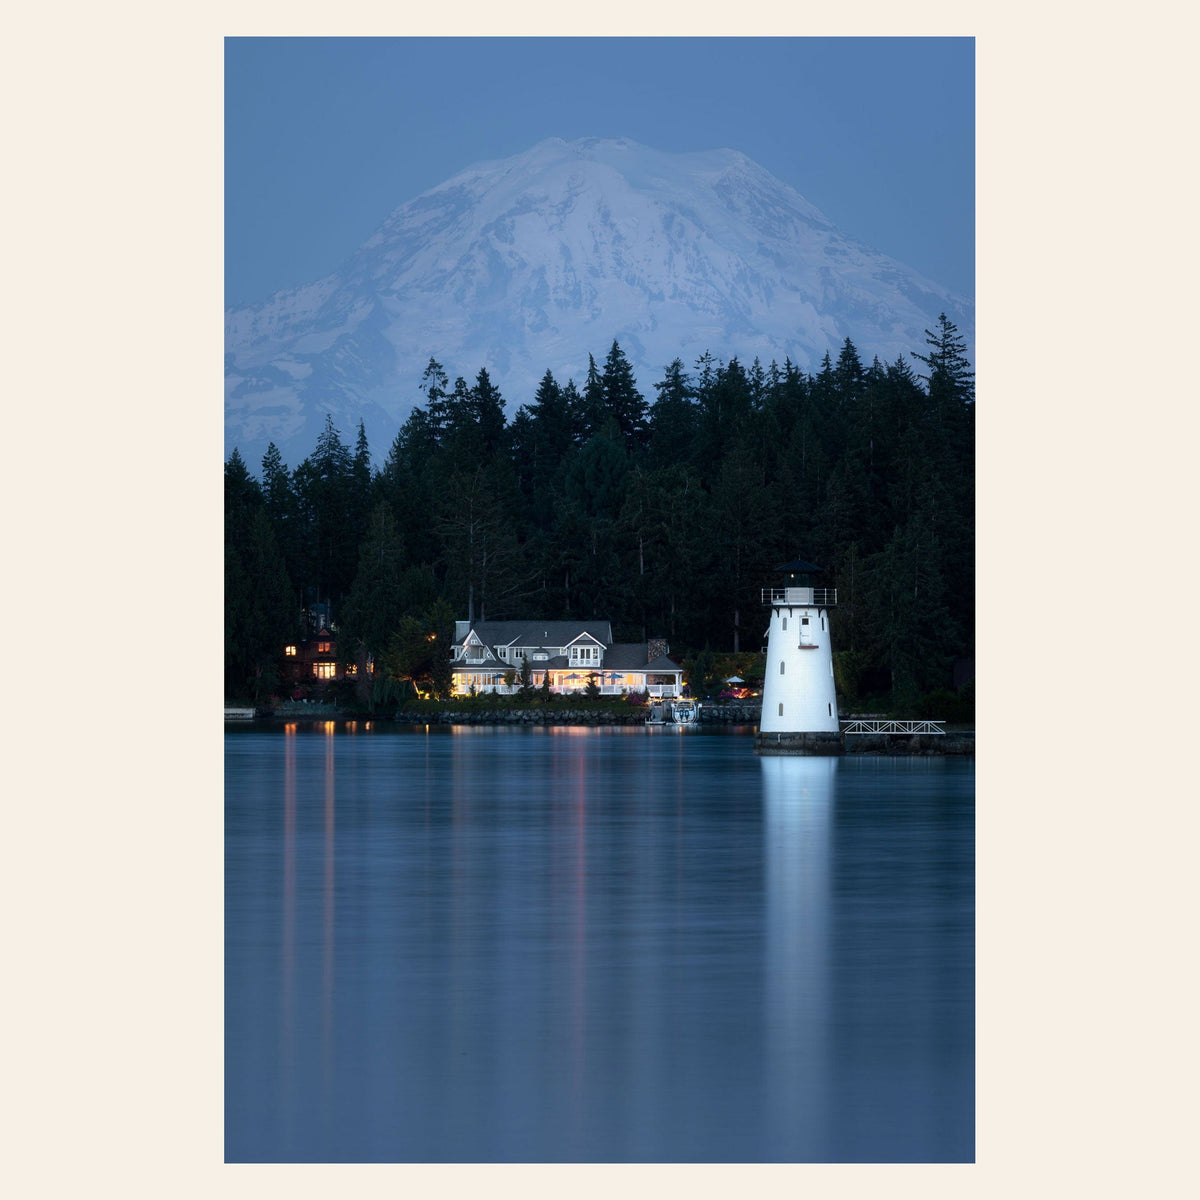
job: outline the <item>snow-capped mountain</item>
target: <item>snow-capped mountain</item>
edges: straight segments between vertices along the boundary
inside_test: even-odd
[[[735,150],[671,155],[622,139],[548,140],[513,158],[476,165],[396,209],[371,238],[328,278],[226,313],[226,456],[236,446],[253,472],[270,440],[293,467],[311,452],[328,412],[349,443],[361,418],[378,460],[412,407],[424,400],[417,386],[431,356],[470,383],[484,366],[507,400],[510,415],[530,401],[545,370],[582,386],[590,352],[601,365],[614,339],[618,340],[648,401],[666,365],[678,356],[688,369],[705,350],[722,360],[792,362],[809,371],[850,337],[867,364],[875,354],[885,363],[924,349],[924,332],[943,310],[973,347],[974,304],[842,233],[798,193]]]

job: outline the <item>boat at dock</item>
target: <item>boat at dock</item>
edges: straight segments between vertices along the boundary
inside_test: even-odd
[[[647,726],[657,726],[668,725],[685,726],[698,723],[701,705],[697,701],[689,699],[651,701],[646,721]]]

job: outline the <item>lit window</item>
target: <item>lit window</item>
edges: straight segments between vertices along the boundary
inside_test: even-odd
[[[318,653],[330,653],[330,649],[331,643],[327,641],[318,642]]]
[[[287,645],[285,648],[285,656],[293,657],[297,655],[297,647],[294,645]]]
[[[335,677],[335,664],[328,662],[312,663],[314,676],[320,679],[331,679]]]
[[[345,674],[348,676],[353,676],[357,674],[357,664],[352,663],[345,666]]]

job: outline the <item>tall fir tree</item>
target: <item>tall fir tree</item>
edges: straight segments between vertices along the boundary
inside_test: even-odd
[[[606,359],[601,381],[602,400],[606,417],[615,420],[622,437],[627,453],[634,454],[644,448],[648,434],[646,401],[637,388],[632,368],[615,338]]]

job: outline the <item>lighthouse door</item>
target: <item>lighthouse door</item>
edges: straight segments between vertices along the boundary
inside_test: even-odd
[[[812,643],[812,628],[809,617],[806,616],[801,618],[800,635],[799,640],[801,645],[808,645]]]

